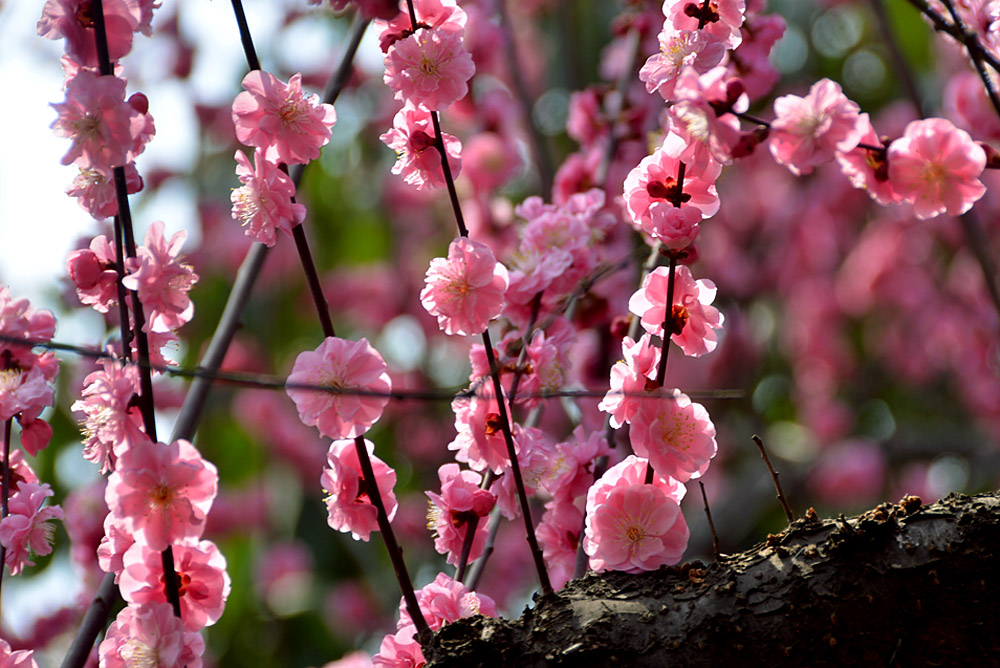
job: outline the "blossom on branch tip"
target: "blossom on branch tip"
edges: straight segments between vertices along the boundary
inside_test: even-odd
[[[368,541],[372,531],[378,530],[377,509],[372,502],[357,454],[357,445],[354,439],[335,440],[331,445],[327,455],[328,466],[324,468],[320,481],[326,496],[325,500],[328,512],[328,525],[339,532],[350,532],[355,540]],[[365,444],[376,480],[376,485],[387,514],[387,519],[391,522],[397,510],[397,502],[394,492],[396,472],[374,454],[374,444],[366,439]]]
[[[234,153],[237,164],[236,173],[243,186],[231,192],[232,218],[240,222],[247,236],[271,248],[276,242],[276,229],[291,235],[291,229],[305,219],[306,210],[303,204],[294,202],[295,186],[289,175],[264,156],[264,151],[259,147],[254,150],[253,164],[241,150]]]
[[[969,134],[942,118],[930,118],[911,122],[907,125],[902,137],[893,141],[888,148],[888,175],[893,188],[903,200],[913,204],[915,216],[923,220],[945,213],[956,216],[966,212],[984,195],[986,188],[979,179],[985,167],[986,155],[982,148],[972,140]]]
[[[448,335],[479,335],[486,330],[491,320],[499,316],[503,309],[505,294],[509,281],[507,269],[497,261],[490,247],[483,243],[460,236],[449,245],[448,258],[433,258],[426,274],[425,285],[420,294],[421,303],[431,315],[437,317],[439,327]]]
[[[639,79],[644,82],[648,93],[658,92],[665,100],[672,100],[676,82],[682,70],[689,66],[699,73],[706,72],[720,63],[725,53],[725,46],[718,38],[704,31],[694,30],[676,30],[667,20],[658,36],[660,50],[648,58],[639,72]]]
[[[288,378],[289,385],[302,384],[330,387],[327,391],[287,388],[286,392],[295,403],[302,422],[309,426],[316,426],[320,433],[332,439],[354,438],[363,434],[379,419],[389,399],[387,395],[391,390],[391,382],[384,359],[364,338],[354,341],[328,336],[315,351],[305,351],[299,354]]]
[[[337,117],[333,105],[321,103],[318,95],[307,95],[302,92],[301,74],[294,74],[286,85],[269,73],[256,70],[245,75],[242,84],[246,90],[237,95],[232,107],[232,116],[238,140],[245,145],[262,149],[269,160],[287,164],[306,163],[319,157],[321,148],[329,142]]]
[[[859,106],[845,96],[839,84],[824,78],[812,85],[806,97],[788,95],[777,98],[774,102],[775,119],[771,124],[769,143],[771,154],[778,163],[784,165],[795,175],[810,174],[815,166],[831,161],[837,151],[846,152],[856,148],[864,129],[859,123]]]
[[[116,262],[116,254],[108,238],[103,235],[98,235],[92,239],[89,248],[72,251],[67,256],[66,269],[70,279],[73,283],[81,303],[91,306],[100,313],[106,313],[118,303]]]

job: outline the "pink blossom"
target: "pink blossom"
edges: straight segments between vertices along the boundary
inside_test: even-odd
[[[979,179],[985,167],[986,158],[983,149],[972,141],[968,133],[955,127],[950,121],[939,117],[909,122],[902,137],[893,141],[888,148],[889,178],[893,188],[904,200],[913,204],[915,215],[921,219],[928,219],[944,213],[955,216],[965,213],[987,191]]]
[[[195,447],[185,440],[177,440],[168,445],[144,440],[135,444],[120,455],[115,470],[110,476],[106,493],[106,500],[111,511],[116,517],[124,519],[136,538],[155,550],[161,550],[186,537],[199,537],[204,527],[206,516],[217,493],[218,473],[214,465],[203,459]]]
[[[33,657],[33,650],[21,650],[13,651],[6,640],[0,639],[0,665],[3,668],[39,668]]]
[[[722,41],[726,48],[735,49],[740,45],[742,38],[740,30],[746,9],[746,0],[715,0],[707,5],[697,0],[664,0],[662,10],[668,21],[677,30],[702,30]]]
[[[593,493],[593,499],[596,504],[604,503],[610,491],[616,487],[645,484],[646,470],[649,461],[631,454],[622,461],[608,469],[604,474],[588,491],[588,506],[590,502],[590,494]],[[679,505],[687,493],[686,487],[680,482],[655,470],[652,485],[659,488],[670,499]]]
[[[467,83],[476,70],[471,55],[463,48],[461,35],[447,30],[421,28],[411,35],[394,43],[386,54],[384,81],[395,92],[395,99],[408,101],[429,111],[440,111],[467,95],[468,90]]]
[[[813,84],[806,98],[788,95],[777,98],[774,103],[776,119],[772,122],[769,143],[772,155],[778,163],[786,166],[795,175],[810,174],[815,166],[831,161],[837,151],[846,152],[855,148],[864,129],[859,124],[859,106],[844,95],[839,84],[828,79],[823,79]]]
[[[509,286],[506,294],[507,310],[516,305],[525,305],[531,302],[535,295],[546,290],[572,266],[575,257],[568,251],[558,248],[540,249],[531,246],[520,252],[513,258],[509,275]]]
[[[66,38],[65,50],[68,55],[84,66],[97,69],[98,65],[92,5],[89,0],[47,0],[37,27],[38,35],[50,39]],[[129,3],[125,0],[107,0],[103,5],[105,25],[110,61],[118,61],[131,50],[134,32],[139,29],[148,30],[154,4],[150,1]],[[145,12],[138,11],[143,5],[147,9],[148,19]]]
[[[555,444],[550,441],[542,430],[535,428],[523,428],[519,425],[514,425],[514,437],[517,445],[518,461],[526,494],[531,499],[554,476],[564,472],[553,468],[561,464],[557,455]],[[505,518],[514,519],[521,516],[520,501],[511,467],[507,467],[504,472],[493,484],[490,489],[497,497],[497,506]]]
[[[636,455],[647,458],[656,472],[683,482],[699,477],[707,470],[710,462],[717,452],[716,431],[707,411],[701,404],[691,402],[688,396],[675,389],[673,394],[656,398],[650,397],[639,402],[638,410],[632,419],[629,433],[633,451]]]
[[[45,498],[55,495],[48,484],[22,482],[17,485],[17,491],[9,498],[8,509],[9,514],[0,521],[0,545],[6,548],[5,561],[12,575],[18,575],[25,566],[33,566],[34,562],[29,560],[30,552],[43,557],[53,552],[51,544],[55,527],[47,520],[63,518],[63,510],[58,505],[42,508]]]
[[[492,384],[488,378],[480,381],[478,390],[473,397],[458,397],[452,403],[452,409],[455,414],[455,428],[458,433],[447,448],[456,451],[455,459],[460,462],[467,462],[471,468],[480,471],[490,468],[497,474],[510,465],[509,457],[498,407]],[[517,444],[515,439],[515,452]]]
[[[568,500],[558,499],[546,504],[546,509],[536,529],[536,536],[541,547],[551,583],[554,589],[558,590],[573,577],[580,538],[584,521],[584,512]]]
[[[701,75],[692,67],[684,67],[678,79],[674,93],[674,104],[667,109],[671,131],[679,136],[688,146],[679,158],[690,165],[698,165],[705,169],[713,161],[725,165],[732,161],[734,149],[742,137],[739,121],[732,111],[741,112],[747,109],[749,102],[739,79],[729,79],[727,71],[724,67],[717,67]]]
[[[492,492],[479,488],[482,477],[473,471],[460,471],[458,464],[450,463],[441,466],[438,471],[442,493],[426,492],[430,500],[427,516],[427,526],[435,535],[435,548],[439,554],[446,554],[448,563],[457,566],[469,528],[473,518],[482,518],[489,514],[497,500]],[[478,522],[468,559],[469,563],[481,556],[488,532],[486,522]]]
[[[76,289],[77,295],[81,302],[91,306],[100,313],[106,313],[118,303],[117,284],[117,273],[115,267],[116,257],[114,249],[103,234],[93,238],[88,249],[72,251],[67,256],[67,272]]]
[[[377,511],[371,500],[358,457],[356,441],[350,439],[333,441],[327,455],[328,466],[324,469],[320,480],[323,490],[328,495],[325,499],[328,511],[328,524],[334,529],[341,532],[351,532],[354,539],[368,541],[372,531],[378,530]],[[395,471],[374,454],[374,443],[364,440],[375,476],[375,483],[387,513],[387,518],[391,522],[397,510],[397,501],[393,490],[397,479]]]
[[[393,20],[375,22],[379,32],[380,48],[386,53],[394,43],[414,33],[418,27],[437,29],[463,36],[468,20],[467,13],[453,0],[417,0],[413,2],[414,11],[417,21],[417,26],[413,26],[408,11],[399,11],[389,18]]]
[[[0,421],[19,416],[22,421],[26,413],[30,422],[44,407],[52,405],[54,397],[54,391],[42,368],[38,366],[24,370],[12,362],[9,366],[0,358]]]
[[[746,21],[741,29],[743,40],[739,48],[732,53],[730,59],[730,69],[740,80],[751,101],[760,100],[770,93],[780,78],[780,74],[771,61],[769,56],[774,46],[783,36],[787,26],[782,16],[775,14],[759,14]]]
[[[687,545],[689,532],[678,504],[655,485],[635,484],[626,486],[614,486],[601,504],[592,503],[592,494],[588,494],[586,526],[584,548],[590,559],[590,566],[594,571],[617,570],[633,573],[655,570],[661,566],[678,563]],[[592,489],[598,489],[599,482]]]
[[[439,326],[446,334],[470,335],[481,334],[488,326],[491,320],[499,316],[504,306],[504,295],[508,285],[508,274],[503,264],[497,262],[490,248],[485,244],[460,236],[450,244],[448,258],[436,258],[432,260],[426,275],[425,285],[420,295],[422,305],[433,316],[437,317]]]
[[[198,631],[215,623],[222,616],[231,586],[230,578],[226,570],[226,559],[212,541],[189,538],[172,546],[174,565],[179,585],[178,591],[184,628],[189,631]],[[146,605],[167,602],[161,552],[141,543],[135,543],[124,554],[119,586],[123,598],[132,605]]]
[[[285,390],[295,403],[303,424],[316,427],[325,436],[336,439],[357,437],[367,431],[380,417],[389,399],[385,394],[391,392],[391,383],[384,358],[363,338],[356,342],[336,337],[327,337],[315,351],[306,351],[299,354],[288,378],[290,384],[316,385],[332,388],[325,391],[290,388]],[[369,395],[344,392],[346,390],[374,393]]]
[[[555,460],[549,464],[548,476],[542,481],[542,487],[556,500],[574,501],[584,496],[594,480],[594,466],[598,457],[610,457],[611,452],[603,429],[589,431],[582,425],[577,425],[567,441],[556,444],[555,449],[556,453]]]
[[[132,365],[122,366],[117,360],[104,360],[103,369],[89,374],[85,379],[81,399],[72,404],[71,411],[84,413],[85,417],[82,424],[84,438],[83,449],[83,458],[100,465],[102,475],[111,468],[113,452],[120,452],[146,437],[141,428],[142,424],[141,412],[134,400],[139,393],[138,367]]]
[[[716,330],[722,328],[725,317],[712,305],[717,291],[714,282],[706,279],[695,280],[687,266],[682,265],[675,268],[675,282],[671,318],[669,324],[672,328],[671,338],[688,356],[697,357],[713,351],[718,343]],[[669,277],[669,268],[660,267],[646,276],[640,290],[633,294],[629,302],[629,310],[640,316],[642,325],[647,332],[658,335],[662,334]]]
[[[16,417],[22,427],[22,447],[32,455],[47,446],[51,431],[38,417],[42,410],[53,403],[54,393],[51,385],[59,371],[58,361],[50,350],[36,355],[32,349],[34,342],[47,342],[54,333],[55,319],[48,310],[34,311],[26,299],[11,299],[7,287],[0,287],[0,333],[9,340],[0,342],[0,421]],[[24,340],[31,343],[17,344],[16,340]]]
[[[180,252],[187,234],[180,230],[167,241],[163,233],[164,224],[157,220],[147,230],[143,245],[138,248],[137,257],[129,272],[122,280],[123,285],[130,290],[136,290],[145,309],[148,322],[152,331],[163,332],[179,328],[189,321],[193,315],[194,308],[188,293],[198,279],[191,266],[184,262]]]
[[[684,180],[679,193],[677,179],[681,162],[679,157],[687,145],[678,135],[669,134],[662,145],[638,164],[628,175],[624,183],[624,194],[627,210],[634,224],[641,228],[650,215],[650,208],[657,203],[663,203],[680,208],[693,208],[698,210],[703,218],[710,217],[718,211],[720,204],[715,183],[721,172],[721,165],[712,162],[703,170],[685,169]]]
[[[392,169],[392,174],[402,174],[405,183],[414,186],[419,190],[442,187],[446,184],[440,154],[435,144],[435,136],[430,112],[407,101],[403,108],[394,116],[392,129],[380,136],[380,140],[397,153],[397,159]],[[448,162],[453,178],[460,174],[462,143],[455,137],[447,133],[442,133],[448,158]]]
[[[319,157],[321,148],[329,142],[337,117],[333,105],[320,103],[319,95],[305,95],[302,90],[300,73],[294,74],[286,85],[267,72],[256,70],[245,75],[242,84],[246,90],[237,95],[232,108],[232,116],[238,140],[245,145],[263,149],[265,157],[272,161],[290,164],[308,162]]]
[[[631,422],[637,411],[643,395],[655,379],[659,363],[660,348],[652,344],[650,334],[646,333],[637,342],[626,336],[622,342],[623,359],[613,365],[610,374],[610,389],[599,405],[599,409],[610,414],[609,421],[612,427],[619,429],[623,424]]]
[[[393,634],[387,634],[381,643],[379,653],[374,656],[371,662],[373,666],[388,668],[422,668],[426,662],[420,645],[415,638],[415,627],[407,626],[397,631]]]
[[[874,200],[883,205],[900,202],[902,198],[894,189],[889,177],[889,168],[886,149],[875,150],[858,146],[848,152],[837,152],[836,157],[842,171],[855,188],[865,189]],[[859,114],[859,127],[863,131],[859,142],[872,146],[884,146],[871,123],[868,114]]]
[[[129,668],[135,666],[146,668],[201,668],[204,642],[200,634],[185,629],[180,618],[176,617],[171,606],[166,603],[153,603],[146,605],[125,607],[108,629],[105,638],[99,646],[100,668]]]
[[[663,28],[657,36],[660,48],[659,52],[650,56],[640,70],[639,79],[644,82],[648,93],[658,92],[666,100],[672,100],[676,81],[684,67],[691,66],[699,73],[706,72],[720,63],[725,52],[725,47],[719,39],[706,31],[696,30],[675,30],[669,21],[665,21]]]
[[[112,170],[96,165],[92,167],[79,167],[79,173],[66,192],[69,196],[76,197],[80,206],[86,210],[97,220],[107,219],[117,214],[117,202]],[[136,168],[134,160],[124,166],[126,181],[126,189],[128,194],[133,194],[142,190],[144,183]]]
[[[489,194],[500,188],[514,176],[522,164],[516,143],[508,136],[486,131],[477,133],[467,143],[464,148],[465,176],[477,193]]]
[[[98,168],[106,170],[127,164],[143,151],[146,142],[152,135],[152,120],[143,108],[140,98],[125,100],[125,81],[112,75],[99,76],[87,70],[80,70],[66,85],[66,102],[52,104],[60,116],[51,124],[58,136],[72,138],[73,144],[62,160],[62,165],[74,163],[84,168]]]
[[[476,615],[496,617],[497,611],[493,599],[483,594],[471,591],[461,583],[443,573],[439,573],[433,582],[416,591],[416,596],[420,610],[430,628],[436,630],[446,623]],[[401,600],[400,609],[400,618],[396,628],[405,629],[413,624],[405,603]]]
[[[253,166],[242,150],[235,153],[238,177],[243,186],[232,191],[232,218],[241,222],[247,236],[270,247],[276,243],[275,231],[279,229],[290,235],[292,228],[304,220],[306,212],[305,206],[294,201],[295,187],[289,175],[265,158],[261,148],[255,148]]]
[[[117,517],[110,512],[104,519],[104,533],[97,550],[98,562],[101,569],[107,573],[115,573],[115,579],[117,583],[124,568],[123,559],[125,554],[135,542],[133,535],[126,519]]]

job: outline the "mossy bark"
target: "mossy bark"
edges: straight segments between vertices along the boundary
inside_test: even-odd
[[[423,647],[430,667],[627,666],[631,667],[696,666],[903,666],[1000,665],[1000,498],[996,495],[952,496],[925,507],[913,496],[897,504],[883,504],[857,517],[822,521],[812,512],[750,550],[704,565],[696,562],[636,575],[613,572],[574,580],[556,594],[541,598],[517,620],[469,618],[444,626]]]

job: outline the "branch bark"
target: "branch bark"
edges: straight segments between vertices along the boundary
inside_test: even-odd
[[[789,666],[831,666],[854,665],[905,666],[955,665],[1000,656],[1000,639],[996,632],[1000,618],[1000,496],[989,494],[972,497],[957,494],[925,507],[913,496],[895,504],[883,504],[855,518],[821,521],[813,511],[752,549],[706,565],[696,562],[636,575],[613,572],[576,579],[555,595],[542,597],[517,620],[470,618],[446,625],[424,647],[428,667],[573,666],[619,665],[640,667],[746,665]]]

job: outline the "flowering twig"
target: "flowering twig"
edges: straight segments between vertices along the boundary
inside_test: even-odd
[[[1000,116],[1000,99],[993,81],[986,69],[983,62],[983,58],[979,51],[975,48],[978,43],[976,36],[969,32],[951,0],[941,0],[942,4],[947,8],[953,19],[957,32],[955,36],[965,47],[979,76],[983,83],[989,98],[995,110]]]
[[[429,627],[419,607],[411,580],[402,557],[402,553],[395,538],[376,479],[363,436],[359,435],[354,441],[368,497],[377,511],[377,523],[396,575],[409,614],[419,632],[428,631]],[[336,336],[327,300],[323,294],[322,288],[303,227],[301,223],[292,228],[293,237],[314,303],[324,336],[328,338]],[[251,36],[242,8],[241,0],[232,0],[248,65],[252,71],[261,69],[257,59]]]
[[[906,0],[929,19],[934,25],[935,30],[947,33],[964,44],[980,58],[995,70],[1000,72],[1000,61],[995,56],[982,46],[978,39],[974,37],[966,41],[963,29],[947,20],[931,7],[926,0]]]
[[[543,556],[535,535],[530,509],[517,457],[512,431],[511,422],[506,403],[502,400],[503,392],[500,373],[488,328],[481,334],[497,400],[499,420],[511,465],[511,473],[514,478],[526,531],[526,535],[543,594],[547,595],[553,592],[549,579]],[[460,236],[469,238],[469,233],[465,223],[451,170],[437,111],[430,111],[435,134],[434,140],[441,158],[443,172]],[[413,30],[419,28],[412,0],[406,0]]]

